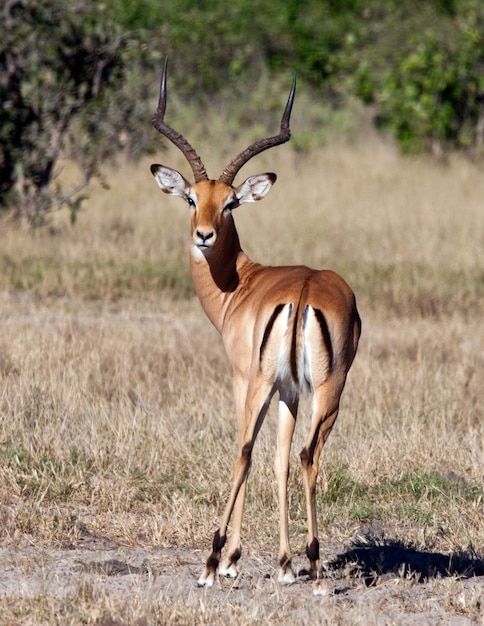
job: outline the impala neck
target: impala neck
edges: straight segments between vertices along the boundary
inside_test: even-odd
[[[226,222],[223,229],[218,233],[217,240],[213,247],[203,252],[196,246],[192,244],[190,251],[190,262],[192,277],[197,294],[203,309],[214,326],[221,332],[226,309],[238,287],[240,280],[240,272],[245,265],[251,262],[242,250],[232,215],[226,217]]]

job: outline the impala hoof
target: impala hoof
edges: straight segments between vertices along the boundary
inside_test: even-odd
[[[329,595],[330,591],[328,585],[325,580],[319,579],[318,579],[313,582],[313,595],[320,596],[325,596]]]
[[[291,568],[280,568],[278,574],[278,583],[282,585],[291,585],[296,582],[296,578]]]
[[[199,578],[197,583],[198,587],[209,587],[209,588],[213,587],[215,579],[215,574],[214,572],[205,570],[203,574]]]
[[[221,564],[219,567],[219,574],[222,576],[229,577],[233,579],[237,578],[238,575],[238,571],[235,565],[236,564],[231,563],[227,565]]]

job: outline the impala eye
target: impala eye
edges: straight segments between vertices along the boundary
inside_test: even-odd
[[[196,206],[195,202],[191,197],[187,196],[187,202],[190,208],[195,208]]]
[[[236,201],[232,201],[225,205],[225,206],[223,210],[224,212],[227,211],[231,211],[237,207],[237,203]]]

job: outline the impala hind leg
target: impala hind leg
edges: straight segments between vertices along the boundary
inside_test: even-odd
[[[253,447],[273,394],[273,385],[259,379],[249,386],[247,400],[247,423],[239,441],[243,441],[234,464],[232,487],[219,528],[214,535],[211,553],[207,560],[204,571],[198,581],[199,586],[213,586],[220,562],[222,549],[225,545],[227,529],[231,517],[235,508],[234,525],[234,537],[239,538],[247,479],[251,463]],[[230,545],[232,552],[229,551],[228,561],[224,561],[223,573],[233,576],[237,574],[235,564],[240,556],[240,542],[237,538]]]
[[[320,580],[321,574],[316,505],[316,485],[318,473],[319,460],[322,449],[331,431],[338,414],[338,408],[325,409],[325,394],[321,392],[315,394],[311,429],[305,445],[300,455],[303,473],[303,481],[306,500],[308,527],[306,553],[309,560],[309,573],[311,578]]]
[[[278,558],[279,569],[278,574],[278,582],[282,584],[292,584],[296,580],[292,568],[292,555],[289,542],[288,519],[287,485],[289,473],[289,464],[290,450],[297,416],[298,402],[293,399],[288,400],[281,397],[279,404],[278,426],[277,433],[277,444],[274,468],[278,486],[278,491],[280,522],[280,544]]]

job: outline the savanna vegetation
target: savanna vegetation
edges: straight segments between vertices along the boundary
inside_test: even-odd
[[[1,11],[7,27],[0,49],[1,133],[0,158],[3,210],[0,231],[0,616],[1,624],[257,624],[480,623],[484,604],[483,402],[484,346],[484,179],[479,158],[482,108],[482,8],[480,2],[271,2],[249,3],[133,2],[79,3],[68,13],[60,0],[37,2],[10,0]],[[362,342],[344,393],[340,416],[324,451],[317,508],[329,595],[315,599],[304,575],[291,588],[281,589],[274,580],[278,525],[273,461],[275,414],[269,413],[256,445],[243,530],[242,576],[235,583],[222,581],[212,591],[195,588],[230,484],[236,436],[230,373],[221,342],[199,308],[189,277],[186,244],[189,219],[184,205],[159,193],[148,166],[157,160],[188,174],[183,157],[150,128],[162,56],[170,56],[168,118],[193,142],[214,178],[237,151],[277,126],[295,66],[299,77],[290,143],[259,156],[239,175],[275,170],[279,180],[263,203],[241,207],[234,213],[244,249],[252,258],[271,264],[301,263],[338,270],[355,290],[363,323]],[[291,459],[290,526],[296,566],[305,567],[305,512],[298,455],[307,429],[309,407],[302,406]],[[83,203],[72,190],[90,180]],[[64,200],[71,202],[69,211],[52,211]],[[70,66],[69,52],[83,51]]]
[[[322,2],[315,0],[210,1],[111,0],[101,3],[84,0],[73,5],[65,0],[8,0],[0,14],[0,25],[3,35],[0,50],[0,206],[14,217],[35,225],[44,223],[46,214],[66,204],[74,221],[84,198],[81,192],[94,176],[101,176],[104,162],[123,153],[132,157],[144,153],[150,145],[146,122],[151,117],[163,55],[169,55],[178,109],[190,104],[188,115],[180,115],[188,127],[203,116],[206,106],[229,107],[231,122],[225,133],[232,140],[240,127],[265,125],[279,104],[280,84],[296,69],[302,90],[306,92],[313,116],[320,119],[322,111],[348,110],[353,99],[372,107],[375,125],[395,136],[405,152],[430,150],[439,155],[451,149],[461,149],[474,156],[482,156],[484,135],[484,6],[480,0],[389,0],[351,0],[344,2]],[[56,166],[61,155],[75,159],[81,170],[71,189],[59,192]],[[322,140],[312,132],[299,136],[299,148],[306,149]]]
[[[236,217],[244,247],[254,258],[273,263],[300,262],[339,270],[355,288],[364,325],[362,342],[344,394],[341,414],[324,453],[318,500],[322,550],[331,594],[317,601],[304,577],[291,589],[281,590],[273,580],[278,528],[272,460],[276,417],[269,413],[256,446],[244,527],[241,580],[206,592],[195,588],[229,485],[236,438],[230,377],[221,342],[201,311],[191,289],[186,256],[187,215],[185,206],[160,194],[149,172],[150,159],[119,167],[107,176],[111,191],[96,190],[74,229],[64,213],[55,214],[49,227],[33,233],[12,227],[1,230],[0,457],[2,623],[127,624],[198,623],[368,623],[368,619],[397,623],[410,614],[423,620],[459,618],[470,624],[482,613],[483,497],[483,421],[482,408],[484,267],[483,176],[467,159],[453,157],[445,166],[425,157],[401,158],[394,147],[360,129],[349,143],[332,140],[326,148],[303,156],[283,147],[253,161],[254,171],[276,170],[280,179],[263,204],[238,208]],[[305,515],[298,455],[306,430],[310,407],[302,407],[291,464],[290,521],[296,568],[305,565]],[[187,166],[172,149],[164,160],[181,169]]]

